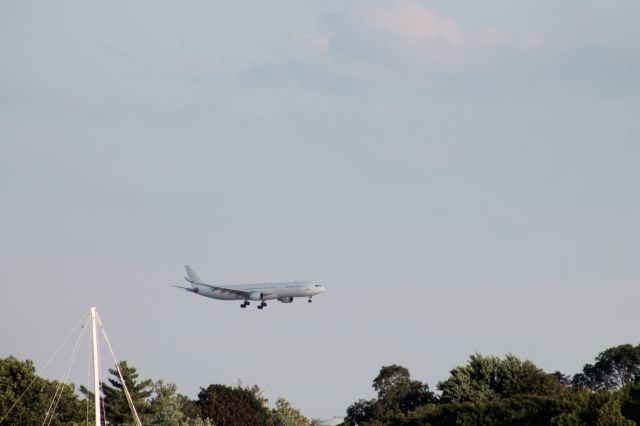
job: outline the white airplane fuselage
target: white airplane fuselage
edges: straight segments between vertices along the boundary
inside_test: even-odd
[[[259,309],[265,308],[267,300],[272,300],[276,299],[283,303],[291,303],[297,297],[306,297],[310,303],[312,297],[324,292],[325,288],[320,284],[313,282],[302,282],[296,281],[292,282],[270,283],[240,284],[210,284],[205,282],[193,267],[189,265],[185,265],[187,275],[185,279],[190,285],[190,287],[175,286],[196,294],[207,297],[220,300],[243,300],[242,308],[246,308],[250,303],[250,301],[260,301]]]
[[[196,283],[191,283],[195,293],[207,297],[220,300],[252,300],[256,301],[261,300],[288,299],[298,297],[311,297],[319,294],[323,292],[324,288],[318,284],[310,282],[287,282],[283,283],[267,283],[245,284],[224,285],[224,289],[234,289],[246,291],[251,293],[248,298],[240,294],[230,293],[207,286]]]

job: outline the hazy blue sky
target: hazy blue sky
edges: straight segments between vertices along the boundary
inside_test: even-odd
[[[639,340],[640,137],[640,4],[636,1],[454,1],[292,1],[260,2],[2,1],[0,7],[0,355],[33,359],[39,368],[89,307],[97,305],[118,356],[139,369],[142,378],[160,378],[177,383],[180,392],[194,397],[202,385],[237,382],[260,385],[272,402],[281,395],[315,418],[341,414],[355,399],[373,397],[371,382],[381,366],[398,362],[432,387],[473,352],[529,358],[546,370],[573,374],[605,347]],[[318,280],[329,289],[313,303],[271,304],[264,312],[199,297],[169,287],[182,282],[184,263],[193,263],[210,282]],[[72,380],[85,384],[87,353]],[[61,375],[64,357],[44,373],[49,378]]]

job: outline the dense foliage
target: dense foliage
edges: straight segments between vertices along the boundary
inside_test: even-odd
[[[572,378],[559,372],[546,373],[530,361],[523,361],[508,353],[504,358],[473,353],[465,365],[453,367],[448,378],[436,384],[437,394],[431,391],[426,383],[412,379],[408,369],[398,365],[383,366],[371,383],[377,397],[355,401],[347,410],[345,424],[351,426],[396,425],[400,426],[499,425],[510,426],[545,425],[568,426],[627,426],[640,424],[640,346],[626,344],[606,349]],[[258,387],[230,386],[215,383],[202,388],[195,399],[179,394],[175,385],[161,381],[139,380],[137,370],[122,361],[116,368],[109,370],[111,377],[102,386],[101,404],[110,425],[132,425],[133,419],[120,377],[119,369],[143,424],[178,426],[192,425],[201,426],[253,425],[276,426],[308,426],[313,424],[286,400],[280,397],[271,409]],[[93,394],[82,386],[77,393],[74,386],[44,379],[38,376],[31,361],[21,361],[11,356],[0,360],[0,425],[24,425],[28,424],[73,425],[85,424],[93,412]]]
[[[383,425],[414,426],[425,425],[438,426],[461,425],[485,426],[494,425],[509,426],[546,425],[569,426],[624,426],[640,424],[640,347],[627,344],[607,349],[597,356],[594,364],[588,364],[571,379],[559,372],[546,373],[530,361],[523,361],[510,354],[502,358],[477,354],[471,355],[467,364],[453,368],[448,378],[438,383],[439,395],[429,394],[427,386],[411,380],[407,369],[396,365],[383,367],[371,385],[377,393],[377,399],[355,401],[347,410],[346,424],[365,426]],[[389,403],[390,396],[408,395],[417,387],[423,388],[423,398],[416,404]]]
[[[284,398],[277,399],[275,408],[270,409],[258,386],[249,387],[214,384],[202,389],[195,400],[177,393],[177,386],[162,381],[138,380],[137,370],[123,361],[118,366],[142,424],[170,426],[260,426],[306,426],[312,424]],[[44,379],[38,376],[31,361],[20,361],[13,357],[0,359],[0,425],[74,425],[87,424],[87,419],[94,417],[93,393],[82,386],[77,394],[72,385],[66,385]],[[110,425],[134,425],[134,421],[117,368],[113,368],[108,383],[102,383],[101,409]]]
[[[27,425],[44,424],[59,425],[74,424],[85,421],[86,415],[84,406],[75,393],[73,385],[63,384],[56,381],[49,381],[37,376],[35,368],[31,361],[21,361],[12,356],[0,360],[0,425]]]

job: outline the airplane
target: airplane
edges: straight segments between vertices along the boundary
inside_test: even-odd
[[[314,282],[299,282],[267,283],[224,285],[215,285],[206,283],[191,265],[185,265],[186,275],[185,280],[190,283],[190,287],[186,287],[175,285],[172,286],[203,296],[221,300],[244,300],[240,307],[245,308],[250,305],[250,301],[261,301],[257,308],[262,309],[267,306],[266,301],[276,299],[283,303],[292,303],[295,297],[307,297],[310,304],[313,296],[323,293],[326,289],[321,285]]]

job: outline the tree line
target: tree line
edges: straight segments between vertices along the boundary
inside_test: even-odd
[[[378,426],[387,425],[410,426],[488,425],[628,426],[640,423],[640,345],[624,344],[604,350],[579,373],[571,377],[559,372],[547,373],[530,361],[524,361],[511,354],[501,357],[472,354],[465,365],[454,367],[447,379],[437,383],[435,393],[427,384],[412,378],[408,369],[398,365],[383,366],[371,384],[377,396],[372,399],[358,399],[346,409],[345,426]],[[315,424],[283,398],[277,400],[274,407],[269,406],[258,386],[212,384],[202,388],[195,399],[179,394],[176,385],[159,380],[140,380],[136,369],[123,360],[118,366],[143,424],[178,426],[309,426]],[[0,360],[0,425],[78,425],[92,422],[94,395],[86,388],[47,380],[37,375],[33,363],[10,356]],[[133,425],[134,421],[116,368],[109,370],[111,377],[102,384],[101,406],[109,425]]]
[[[346,425],[374,426],[387,425],[410,426],[426,425],[437,426],[461,425],[478,426],[530,426],[545,425],[570,426],[630,426],[640,423],[640,345],[625,344],[607,349],[597,356],[594,363],[585,365],[581,372],[571,377],[558,372],[547,373],[530,361],[523,361],[511,354],[501,357],[472,354],[466,365],[453,368],[448,378],[436,384],[437,394],[432,392],[427,384],[412,379],[407,369],[397,365],[383,366],[372,384],[378,396],[370,400],[360,399],[347,408]]]
[[[118,366],[137,412],[143,425],[190,426],[309,426],[314,424],[283,398],[276,400],[274,408],[269,408],[267,400],[258,386],[212,384],[201,389],[195,400],[178,393],[176,385],[159,380],[140,380],[136,368],[129,366],[126,361],[121,361]],[[93,424],[94,406],[94,394],[82,385],[76,390],[74,385],[50,381],[38,376],[31,360],[22,361],[11,356],[0,360],[0,425],[78,425]],[[135,425],[117,368],[109,369],[111,377],[101,384],[101,410],[110,425]]]

